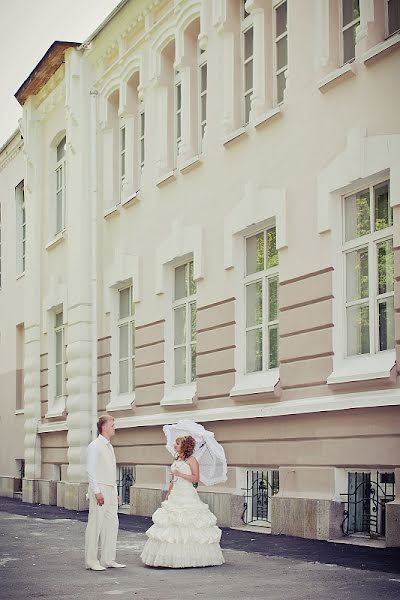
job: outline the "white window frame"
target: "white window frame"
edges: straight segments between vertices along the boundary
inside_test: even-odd
[[[385,39],[387,39],[399,33],[400,33],[400,27],[396,30],[391,33],[389,33],[389,2],[394,0],[385,0]]]
[[[16,256],[17,278],[25,273],[26,245],[26,214],[25,205],[24,182],[23,180],[15,189],[16,213]]]
[[[245,127],[250,123],[251,103],[251,99],[254,92],[254,24],[252,16],[245,12],[244,2],[242,3],[241,18],[241,69],[242,73],[241,77],[242,85],[242,98],[241,102],[242,106],[242,121]],[[251,28],[253,31],[253,42],[252,55],[245,59],[245,38],[246,34]],[[246,67],[251,61],[252,65],[252,86],[247,89],[245,87],[246,83],[246,79],[245,75]],[[246,100],[249,96],[249,114],[247,119],[246,117]]]
[[[165,378],[166,382],[164,396],[161,401],[161,406],[178,405],[192,405],[196,390],[197,384],[197,380],[189,381],[191,372],[191,349],[192,345],[197,346],[197,339],[192,342],[191,337],[191,312],[190,305],[195,303],[197,312],[197,292],[176,300],[175,299],[175,270],[180,267],[193,263],[194,270],[194,257],[186,257],[183,259],[174,261],[170,266],[170,295],[171,301],[169,315],[166,324],[165,332],[166,340],[166,355],[172,357],[166,361],[165,370]],[[186,331],[186,337],[185,341],[186,353],[186,374],[185,372],[186,383],[175,384],[175,348],[179,346],[175,344],[175,310],[185,305]],[[197,289],[197,284],[195,280],[194,282]]]
[[[138,152],[139,158],[139,171],[141,175],[144,167],[145,161],[145,139],[146,119],[146,115],[144,105],[143,103],[140,103],[139,112],[139,154]]]
[[[234,386],[230,392],[230,396],[237,397],[264,392],[273,392],[275,387],[279,380],[279,249],[278,251],[278,265],[246,276],[246,240],[263,232],[266,237],[268,230],[276,229],[276,223],[269,223],[252,229],[243,236],[242,251],[242,278],[236,284],[241,287],[238,296],[237,335],[239,339],[235,356],[236,375]],[[278,325],[278,366],[274,368],[269,368],[253,372],[247,372],[247,366],[246,313],[246,289],[247,285],[256,281],[262,280],[263,300],[265,309],[267,301],[265,280],[270,279],[278,278],[278,319],[267,323],[263,318],[262,328],[263,334],[263,368],[267,355],[266,336],[264,332],[267,325]]]
[[[63,415],[65,409],[66,395],[66,356],[65,352],[66,342],[66,330],[65,315],[62,304],[49,312],[49,373],[48,408],[45,418],[58,417]],[[62,340],[62,362],[56,362],[56,354],[57,334],[61,332]],[[57,394],[57,366],[61,366],[62,375],[62,387],[61,394]],[[62,323],[56,326],[56,316],[62,313]]]
[[[208,63],[207,50],[203,50],[198,46],[198,103],[199,143],[199,151],[202,153],[204,137],[207,125],[207,104],[208,82]],[[202,90],[202,72],[205,68],[206,76],[206,85],[205,90]],[[203,116],[203,98],[205,98],[205,113]]]
[[[344,294],[344,315],[345,339],[345,357],[349,358],[380,354],[386,352],[391,351],[394,349],[379,350],[379,314],[378,307],[379,301],[390,297],[394,297],[394,291],[383,294],[378,294],[377,289],[377,248],[380,243],[390,240],[393,241],[394,229],[393,223],[388,227],[374,232],[375,212],[375,207],[374,188],[387,182],[389,192],[390,182],[386,178],[376,183],[366,186],[361,186],[355,191],[342,197],[342,228],[343,250]],[[369,318],[369,344],[370,352],[362,354],[348,355],[347,336],[347,318],[346,309],[360,304],[366,304],[365,300],[358,300],[347,302],[346,297],[346,258],[349,253],[361,248],[368,248],[368,276],[369,294],[368,298]],[[370,200],[370,233],[358,238],[345,242],[345,204],[348,197],[369,188]]]
[[[181,77],[179,72],[175,72],[174,85],[174,135],[175,145],[175,157],[179,157],[179,151],[182,140],[182,82]],[[178,87],[180,91],[180,105],[178,105]],[[180,133],[178,136],[178,122],[179,124]]]
[[[360,26],[361,18],[361,9],[362,11],[361,0],[359,3],[360,15],[357,19],[353,19],[352,21],[345,25],[343,23],[343,0],[340,0],[340,47],[341,67],[352,62],[356,59],[354,57],[345,61],[344,56],[344,33],[358,23],[358,26]]]
[[[194,305],[197,310],[197,293],[191,294],[189,292],[189,295],[182,298],[176,299],[175,298],[172,304],[174,325],[174,333],[175,331],[175,314],[178,309],[185,307],[185,322],[186,336],[184,344],[176,344],[174,339],[173,350],[174,348],[174,385],[189,385],[196,381],[196,377],[192,378],[192,366],[191,359],[193,346],[196,349],[196,340],[191,340],[191,324],[192,306]],[[176,383],[175,375],[176,371],[175,366],[175,349],[185,347],[186,363],[185,383]],[[190,270],[190,265],[192,265],[192,271],[193,273],[194,263],[192,259],[174,267],[174,277],[177,268],[184,266],[186,271],[187,266],[186,281],[186,285],[189,286]]]
[[[287,62],[285,66],[278,69],[277,62],[277,45],[282,39],[286,38],[287,48],[287,55],[289,50],[288,45],[288,32],[287,21],[286,24],[286,30],[282,34],[278,36],[276,26],[277,10],[285,3],[287,12],[289,8],[287,0],[282,0],[284,1],[280,2],[273,7],[273,30],[274,46],[273,50],[274,54],[273,61],[274,59],[274,97],[276,106],[282,105],[284,102],[284,94],[281,100],[278,99],[278,76],[284,73],[286,78],[286,73],[288,69],[288,55],[287,58]],[[286,86],[286,81],[284,90],[285,92]]]
[[[120,199],[121,199],[124,186],[126,179],[126,175],[127,167],[126,162],[127,156],[127,152],[126,141],[127,143],[126,135],[127,131],[126,129],[126,125],[124,122],[120,124],[119,131],[119,185]]]
[[[54,236],[60,235],[65,229],[65,216],[66,194],[66,148],[64,154],[61,159],[57,161],[57,149],[62,142],[64,142],[66,147],[66,136],[64,135],[63,137],[57,145],[55,149],[56,156],[55,177],[55,209],[54,213],[55,217],[54,228]],[[58,193],[61,193],[61,207],[60,205],[61,215],[59,215]],[[59,173],[61,173],[61,186],[59,183]],[[58,223],[60,217],[60,228],[58,228]]]
[[[124,358],[130,360],[130,365],[135,358],[134,348],[132,348],[132,332],[131,328],[135,326],[135,314],[133,296],[133,281],[130,279],[111,287],[111,304],[110,309],[111,315],[111,374],[110,378],[111,390],[111,396],[110,401],[106,407],[107,411],[127,410],[131,409],[135,401],[135,392],[132,369],[129,370],[129,391],[120,393],[120,374],[119,370],[120,358],[120,326],[129,323],[129,356]],[[127,317],[120,319],[120,293],[126,289],[130,289],[130,306],[131,314]]]

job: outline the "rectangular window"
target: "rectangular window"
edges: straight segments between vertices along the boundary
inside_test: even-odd
[[[55,235],[61,232],[64,228],[65,201],[66,199],[66,166],[65,162],[66,148],[66,139],[65,136],[57,146],[56,155],[57,162],[55,171],[56,179],[56,199],[55,222]]]
[[[55,399],[59,398],[65,395],[65,351],[64,332],[63,313],[62,311],[55,314],[54,332],[55,352],[54,354],[55,358]]]
[[[400,0],[386,0],[386,36],[389,37],[400,31]]]
[[[196,334],[197,330],[196,311],[196,284],[193,278],[193,260],[175,268],[174,302],[173,304],[174,322],[174,363],[175,367],[174,384],[188,384],[196,380]]]
[[[176,149],[176,153],[179,154],[179,147],[182,140],[182,85],[179,77],[177,74],[175,84],[175,133]]]
[[[20,410],[24,408],[24,336],[24,324],[19,324],[16,328],[16,410]]]
[[[139,115],[140,133],[139,140],[140,148],[139,152],[140,156],[140,169],[143,169],[145,160],[145,112],[143,108],[140,111]]]
[[[360,23],[360,11],[359,0],[342,0],[342,49],[343,65],[355,59],[356,31]]]
[[[270,228],[246,239],[245,305],[246,323],[246,372],[250,373],[272,369],[279,367],[279,326],[278,315],[279,307],[278,298],[279,288],[278,265],[278,255],[276,247],[276,228]]]
[[[17,264],[16,266],[18,275],[24,273],[25,269],[26,243],[26,218],[25,205],[24,186],[24,182],[21,182],[16,188],[15,194],[16,202],[16,244],[17,242],[16,253]]]
[[[126,172],[126,129],[123,125],[120,129],[120,188],[122,191],[122,187],[125,180]]]
[[[134,308],[132,296],[132,286],[119,290],[119,304],[118,327],[119,365],[119,394],[132,393],[135,388],[135,331]]]
[[[199,108],[200,138],[200,150],[204,136],[206,127],[207,119],[207,56],[206,51],[199,49]]]
[[[254,30],[252,24],[243,31],[243,98],[244,124],[247,125],[249,121],[251,106],[251,98],[253,91],[254,71],[253,67],[254,59],[253,61],[254,47]],[[247,18],[242,24],[247,25]]]
[[[275,8],[275,72],[276,98],[277,104],[281,104],[284,99],[284,93],[286,86],[286,73],[288,66],[288,43],[287,20],[287,2],[285,1]]]
[[[393,213],[389,199],[389,181],[374,185],[344,198],[344,227],[345,291],[345,303],[347,335],[347,356],[374,353],[394,348],[394,263],[393,240]]]

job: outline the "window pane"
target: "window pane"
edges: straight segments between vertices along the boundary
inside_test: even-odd
[[[194,280],[194,264],[192,260],[189,264],[188,268],[189,272],[188,274],[189,280],[189,295],[191,295],[195,294],[197,290],[196,286],[196,282]]]
[[[287,27],[287,4],[288,3],[284,2],[276,9],[276,36],[278,37],[284,33],[286,31]]]
[[[385,228],[390,227],[393,223],[393,210],[390,206],[389,199],[389,191],[388,182],[387,182],[374,188],[375,208],[375,231],[381,230]]]
[[[370,352],[369,333],[369,308],[367,304],[354,306],[346,308],[347,316],[347,340],[348,356],[368,353]]]
[[[180,141],[181,137],[181,115],[179,112],[177,115],[176,125],[177,129],[176,132],[177,140]]]
[[[343,32],[343,62],[346,63],[354,59],[355,55],[356,33],[356,24]]]
[[[191,347],[191,379],[189,380],[194,381],[196,378],[196,348],[195,344],[192,344]]]
[[[278,41],[276,45],[277,59],[277,70],[279,70],[287,65],[288,60],[287,49],[287,38],[285,35],[285,37]]]
[[[268,302],[269,310],[268,321],[278,320],[278,278],[273,278],[268,280]]]
[[[278,253],[276,247],[276,229],[275,228],[268,230],[266,234],[267,238],[267,268],[271,268],[278,265]]]
[[[389,293],[394,291],[394,263],[393,240],[387,240],[377,245],[378,275],[378,294],[382,294]]]
[[[186,343],[186,307],[185,306],[174,309],[174,332],[175,330],[174,339],[174,344],[177,345]]]
[[[268,368],[272,369],[278,367],[278,327],[279,326],[275,325],[268,328],[269,345]]]
[[[176,85],[176,106],[177,110],[180,110],[181,108],[181,85],[180,83]]]
[[[129,360],[119,361],[119,392],[121,393],[125,393],[129,392],[129,365],[130,361]]]
[[[388,0],[388,36],[392,35],[400,29],[400,0]]]
[[[141,136],[144,136],[145,128],[145,114],[146,113],[142,112],[140,114],[140,120],[141,132]]]
[[[206,91],[207,87],[207,63],[206,63],[201,66],[201,92],[202,92]]]
[[[145,152],[144,143],[144,139],[141,139],[140,146],[141,158],[141,162],[143,165],[145,158]]]
[[[250,327],[262,324],[262,283],[263,282],[259,281],[246,286],[246,327]]]
[[[245,96],[244,101],[244,118],[245,124],[248,124],[249,123],[251,107],[251,94],[249,94]]]
[[[252,56],[253,54],[253,29],[251,26],[244,34],[244,59],[246,60]]]
[[[366,189],[345,199],[345,240],[348,241],[370,233],[370,197],[369,190]]]
[[[122,129],[121,127],[121,149],[122,151],[125,150],[126,146],[126,131],[124,126]]]
[[[64,137],[59,144],[58,144],[56,153],[57,155],[57,162],[58,162],[65,156],[66,146],[66,138]]]
[[[360,18],[359,0],[342,0],[343,14],[343,26],[351,22],[356,19]]]
[[[202,122],[206,120],[206,114],[207,96],[205,95],[204,94],[201,98],[201,120]]]
[[[176,348],[174,352],[175,366],[175,384],[182,384],[186,383],[186,350],[185,346],[180,348]]]
[[[56,340],[56,363],[62,363],[63,361],[63,336],[62,331],[57,331],[55,336]]]
[[[56,378],[55,376],[56,382],[56,394],[55,392],[56,397],[59,397],[63,395],[63,364],[58,364],[60,365],[56,365],[56,374],[55,372]]]
[[[346,299],[348,303],[355,300],[364,299],[369,297],[368,259],[368,248],[363,248],[358,250],[351,252],[346,255]]]
[[[186,276],[185,278],[186,270],[186,265],[183,265],[175,268],[175,300],[186,297]]]
[[[286,74],[285,72],[281,72],[277,77],[277,102],[278,104],[283,102],[284,98],[284,93],[286,86]]]
[[[129,355],[129,327],[128,323],[124,325],[119,327],[119,358],[127,358]]]
[[[246,239],[246,275],[250,275],[250,274],[264,270],[264,234],[263,232],[251,237]]]
[[[125,289],[119,291],[119,318],[122,319],[130,316],[130,288],[125,288]]]
[[[197,328],[197,314],[196,303],[192,303],[190,304],[191,322],[191,341],[192,341],[196,340]]]
[[[121,157],[121,177],[124,177],[125,175],[125,154],[122,154]]]
[[[62,214],[63,210],[62,201],[62,191],[58,191],[60,192],[57,192],[56,201],[56,233],[60,232],[62,229]]]
[[[253,89],[253,62],[251,59],[249,62],[245,64],[245,83],[244,87],[246,92]]]
[[[63,323],[63,312],[60,312],[56,314],[55,319],[55,327],[60,327]]]
[[[131,381],[132,383],[131,387],[132,391],[135,390],[135,358],[132,358],[131,367]]]
[[[390,297],[378,303],[379,327],[379,350],[382,351],[394,348],[395,343],[394,336],[395,329],[394,322],[394,297]]]
[[[256,330],[251,330],[246,333],[246,370],[248,373],[262,370],[262,333],[260,328]]]

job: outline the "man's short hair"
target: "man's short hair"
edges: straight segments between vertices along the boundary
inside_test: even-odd
[[[104,414],[100,416],[97,423],[97,428],[99,436],[101,433],[102,435],[102,430],[105,423],[109,420],[113,420],[114,418],[113,416],[106,414]]]

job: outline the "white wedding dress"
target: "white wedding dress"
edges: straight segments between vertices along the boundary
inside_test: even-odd
[[[152,517],[154,524],[146,531],[148,539],[141,555],[142,561],[148,566],[178,568],[220,565],[225,562],[220,547],[221,530],[216,526],[216,517],[212,514],[207,505],[201,501],[192,483],[178,476],[169,496],[155,512]],[[185,474],[191,474],[190,466],[182,460],[176,460],[172,465],[171,469],[178,470]]]

